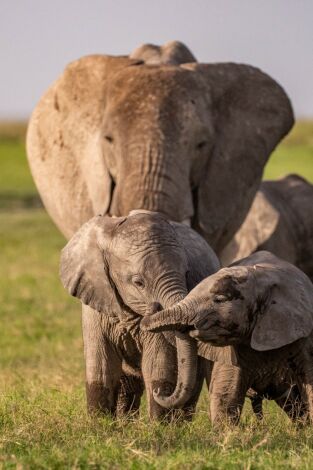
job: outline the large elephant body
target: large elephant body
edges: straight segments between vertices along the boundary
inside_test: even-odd
[[[54,221],[66,237],[70,237],[88,219],[99,212],[119,216],[128,214],[132,209],[144,209],[161,212],[176,221],[190,220],[193,227],[202,234],[212,248],[219,252],[230,240],[245,218],[261,180],[264,165],[273,149],[293,125],[293,115],[289,100],[282,88],[272,79],[258,69],[247,65],[230,63],[220,64],[203,64],[151,65],[131,58],[97,55],[84,57],[70,64],[42,98],[31,117],[27,138],[27,152],[33,176],[46,208]]]
[[[313,185],[303,178],[296,175],[290,175],[278,181],[263,181],[244,222],[232,240],[223,250],[221,256],[221,262],[225,266],[247,256],[256,251],[265,250],[272,252],[277,256],[295,265],[304,272],[313,280]]]

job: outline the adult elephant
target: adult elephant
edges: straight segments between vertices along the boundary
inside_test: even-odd
[[[293,115],[289,100],[282,88],[270,77],[254,67],[240,64],[210,64],[150,65],[141,60],[101,55],[95,55],[82,58],[70,64],[42,98],[31,117],[27,138],[27,152],[33,176],[48,213],[67,239],[86,221],[99,212],[116,216],[126,215],[133,209],[143,209],[160,212],[177,222],[188,220],[216,251],[220,251],[232,237],[242,222],[251,204],[260,182],[264,166],[272,150],[293,125]],[[87,376],[93,381],[94,364],[101,363],[104,354],[100,339],[101,325],[97,316],[83,313],[83,323]]]
[[[148,65],[141,61],[127,58],[99,55],[85,57],[70,64],[43,97],[31,117],[27,139],[28,158],[35,181],[49,214],[66,237],[70,237],[87,220],[99,211],[118,216],[127,214],[135,208],[161,212],[176,221],[189,220],[215,250],[220,251],[232,237],[243,221],[258,188],[264,166],[272,150],[293,125],[293,115],[289,100],[282,88],[271,78],[256,68],[246,65],[229,63],[215,64]]]

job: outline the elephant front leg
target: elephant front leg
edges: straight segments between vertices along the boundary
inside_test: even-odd
[[[110,326],[104,322],[103,315],[87,306],[83,305],[82,312],[82,321],[84,350],[86,369],[86,386],[87,408],[89,413],[109,413],[114,415],[116,412],[117,400],[122,370],[122,361],[113,342],[109,338],[106,329]]]
[[[238,424],[241,414],[246,394],[248,387],[244,372],[238,367],[216,363],[215,362],[213,369],[210,390],[210,409],[212,424],[216,425],[221,422],[228,422],[232,424]]]
[[[297,385],[295,385],[289,389],[285,396],[280,397],[275,399],[276,402],[281,409],[287,414],[289,418],[293,421],[301,420],[303,422],[307,421],[308,416],[306,403],[303,399],[301,395],[300,391]]]
[[[300,391],[302,399],[301,404],[301,408],[307,410],[310,423],[313,424],[313,345],[309,345],[311,346],[304,350],[298,359],[296,364],[294,368],[294,372],[296,373],[297,381]],[[305,418],[305,413],[303,413],[303,414]]]

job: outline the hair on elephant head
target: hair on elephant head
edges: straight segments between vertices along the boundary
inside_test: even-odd
[[[122,217],[135,208],[161,212],[174,221],[191,220],[193,227],[202,234],[212,247],[219,251],[231,238],[241,224],[251,204],[260,182],[264,166],[272,150],[293,125],[293,115],[289,100],[282,88],[270,77],[258,69],[247,65],[231,63],[213,64],[165,64],[151,65],[135,59],[97,55],[81,58],[68,66],[62,75],[48,91],[35,110],[30,122],[27,141],[28,156],[34,177],[49,213],[66,236],[71,236],[82,224],[96,213],[103,212]],[[185,56],[175,61],[185,61]]]
[[[263,251],[254,254],[210,276],[197,285],[183,300],[173,307],[157,313],[151,317],[147,317],[141,322],[142,328],[154,331],[161,331],[165,329],[187,327],[195,329],[189,335],[209,344],[214,347],[201,345],[199,349],[209,359],[223,362],[223,348],[217,348],[213,346],[228,346],[249,345],[255,351],[267,351],[281,348],[298,340],[309,336],[313,329],[313,289],[312,284],[306,275],[294,266],[280,259],[268,252]],[[161,397],[159,402],[165,407],[168,397]],[[219,356],[217,349],[222,352]]]
[[[112,218],[107,216],[96,216],[82,226],[62,251],[60,274],[63,284],[70,294],[81,299],[83,303],[106,315],[110,315],[125,321],[130,313],[144,315],[170,306],[185,297],[189,290],[207,275],[216,271],[219,267],[219,263],[214,253],[200,235],[185,225],[168,221],[162,215],[145,211],[135,211],[127,217]],[[176,341],[178,360],[185,362],[185,368],[179,372],[177,381],[179,389],[178,401],[185,403],[193,391],[197,373],[197,354],[195,342],[189,336],[176,333]]]

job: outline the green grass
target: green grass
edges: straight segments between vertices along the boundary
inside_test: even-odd
[[[308,427],[300,429],[290,423],[270,401],[266,405],[266,420],[261,424],[256,422],[247,403],[242,422],[238,428],[212,429],[207,416],[208,400],[206,392],[202,395],[195,420],[191,423],[164,425],[149,422],[143,405],[139,419],[114,421],[108,418],[92,420],[86,415],[84,392],[84,369],[81,334],[79,303],[65,293],[58,279],[58,259],[64,240],[43,209],[37,207],[38,197],[28,170],[22,139],[4,137],[0,142],[0,371],[0,468],[60,469],[67,468],[198,469],[202,468],[223,469],[278,469],[292,468],[311,469],[313,465],[313,431]],[[313,181],[312,124],[301,123],[272,156],[264,174],[270,179],[291,172],[297,172]]]

